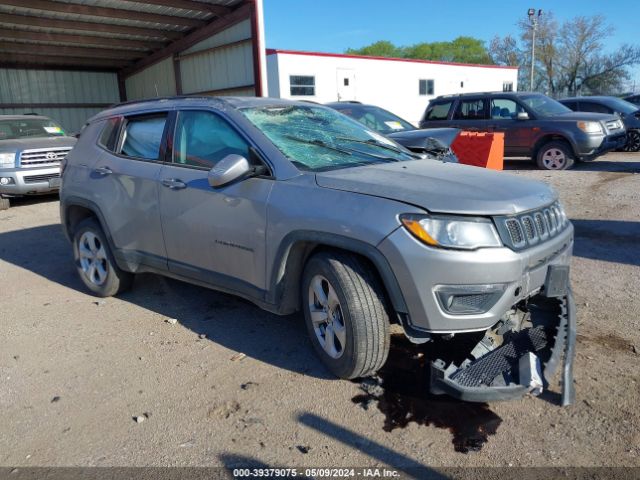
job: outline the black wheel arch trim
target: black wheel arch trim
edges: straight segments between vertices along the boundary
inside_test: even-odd
[[[274,260],[266,301],[273,304],[277,304],[282,313],[292,313],[297,310],[299,297],[299,285],[292,285],[292,281],[298,284],[306,260],[311,251],[319,247],[337,248],[360,255],[370,261],[376,269],[382,281],[392,306],[397,313],[409,313],[398,282],[389,263],[382,253],[373,245],[366,242],[337,234],[310,230],[297,230],[287,234],[280,244]]]
[[[103,214],[99,206],[92,201],[81,197],[71,196],[61,199],[61,205],[60,212],[62,229],[69,241],[73,241],[73,232],[69,230],[68,217],[67,213],[70,208],[75,206],[84,208],[90,211],[94,214],[102,229],[102,230],[106,237],[111,251],[118,265],[118,267],[125,271],[129,271],[126,265],[122,264],[122,259],[118,259],[117,251]]]
[[[543,132],[539,137],[535,139],[534,145],[532,151],[532,155],[536,159],[540,149],[546,144],[555,141],[561,141],[567,143],[570,147],[573,154],[576,159],[582,157],[577,153],[578,151],[577,146],[573,140],[569,137],[561,133],[557,132]]]

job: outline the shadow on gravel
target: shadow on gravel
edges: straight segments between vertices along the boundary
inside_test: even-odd
[[[638,255],[638,247],[640,243],[640,222],[605,220],[594,220],[572,219],[575,231],[574,255],[584,258],[640,266],[640,255]]]
[[[200,336],[202,341],[210,340],[232,350],[283,369],[318,378],[333,378],[318,360],[308,339],[304,322],[300,315],[281,317],[264,311],[251,303],[240,298],[182,282],[151,274],[137,274],[132,290],[119,295],[119,299],[176,320]],[[0,233],[0,260],[7,262],[71,289],[88,293],[75,271],[71,251],[71,246],[65,237],[59,224],[42,226]]]
[[[379,443],[331,421],[311,413],[303,413],[298,416],[298,420],[301,424],[340,442],[349,447],[356,449],[369,456],[381,462],[391,465],[396,469],[411,475],[412,478],[429,479],[439,480],[449,478],[407,456]]]
[[[55,194],[38,195],[10,198],[10,203],[11,207],[17,207],[38,204],[55,202],[59,201],[59,197],[57,193],[53,193]]]
[[[0,233],[0,260],[7,262],[30,271],[34,273],[71,289],[81,290],[83,286],[74,269],[70,245],[67,241],[59,224],[46,225]]]

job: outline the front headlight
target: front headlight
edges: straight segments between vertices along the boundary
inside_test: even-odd
[[[581,121],[577,123],[578,128],[586,133],[595,134],[599,133],[603,133],[602,125],[598,122],[592,121]]]
[[[14,153],[0,153],[0,168],[10,168],[15,167],[15,160],[16,154]]]
[[[438,247],[469,250],[484,247],[501,247],[502,243],[496,230],[491,220],[484,218],[461,217],[451,216],[438,216],[407,214],[400,217],[402,224],[417,238],[427,245]]]

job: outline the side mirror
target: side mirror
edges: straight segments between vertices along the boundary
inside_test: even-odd
[[[516,118],[518,120],[529,120],[530,117],[529,116],[527,112],[518,112]]]
[[[229,154],[217,163],[208,173],[208,182],[211,187],[218,188],[229,184],[235,181],[243,179],[253,171],[247,159],[241,155],[233,154]]]

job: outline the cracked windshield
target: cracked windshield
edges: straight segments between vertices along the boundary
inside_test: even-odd
[[[380,163],[411,160],[416,157],[402,147],[377,133],[367,129],[358,123],[334,111],[318,107],[294,106],[249,108],[241,112],[255,125],[301,170],[314,171],[324,171]]]

